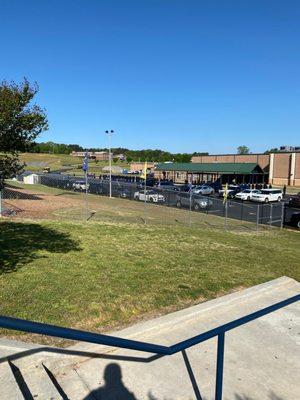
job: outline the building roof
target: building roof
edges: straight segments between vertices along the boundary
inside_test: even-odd
[[[263,172],[261,168],[258,164],[254,163],[165,163],[161,163],[156,165],[156,171],[180,171],[194,173],[210,173],[233,174],[242,174],[261,173]]]

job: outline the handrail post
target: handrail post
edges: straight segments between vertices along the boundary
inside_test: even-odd
[[[218,335],[217,359],[216,374],[215,400],[222,400],[223,379],[223,375],[224,357],[224,351],[225,333],[223,332]]]

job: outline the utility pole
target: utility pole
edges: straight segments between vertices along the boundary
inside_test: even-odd
[[[106,130],[105,132],[107,135],[109,139],[109,196],[111,199],[112,195],[112,171],[111,173],[112,165],[111,148],[111,138],[114,133],[114,130]]]

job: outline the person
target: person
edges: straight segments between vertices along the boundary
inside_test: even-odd
[[[104,372],[104,380],[105,384],[101,387],[92,391],[85,399],[86,400],[91,398],[99,400],[137,400],[134,394],[127,389],[124,384],[122,380],[122,374],[121,369],[119,365],[115,363],[110,363],[112,364],[107,365]]]
[[[283,187],[283,196],[284,198],[286,194],[286,190],[287,188],[285,184]]]

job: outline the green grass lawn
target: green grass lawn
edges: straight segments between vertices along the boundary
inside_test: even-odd
[[[197,227],[157,225],[91,221],[87,223],[60,220],[56,221],[2,220],[0,224],[0,288],[1,314],[88,330],[101,331],[131,323],[142,317],[163,313],[206,300],[237,289],[252,286],[285,275],[300,280],[300,236],[298,232],[283,230],[239,233],[210,228],[204,225]],[[7,336],[16,334],[2,331]],[[28,337],[42,342],[41,338]]]
[[[83,175],[82,167],[83,159],[80,157],[75,157],[71,155],[67,154],[57,154],[35,153],[22,153],[20,156],[20,160],[24,163],[26,163],[25,170],[36,172],[40,172],[46,167],[50,167],[51,171],[58,170],[62,170],[66,169],[67,173],[79,175]],[[92,173],[98,174],[102,173],[103,167],[108,165],[108,161],[101,161],[97,162],[90,160],[89,163],[89,172]],[[112,164],[120,167],[129,169],[130,167],[128,163],[117,162]]]

